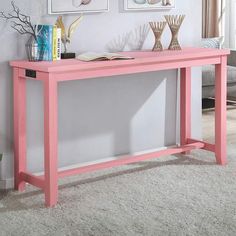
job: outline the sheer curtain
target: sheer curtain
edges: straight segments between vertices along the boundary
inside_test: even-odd
[[[223,36],[224,34],[225,13],[225,0],[203,0],[203,5],[202,3],[203,8],[202,29],[202,36],[203,38],[207,38]],[[231,1],[229,0],[227,0],[227,1]]]
[[[236,0],[226,0],[226,8],[225,12],[226,17],[225,26],[225,46],[231,48],[236,48]]]

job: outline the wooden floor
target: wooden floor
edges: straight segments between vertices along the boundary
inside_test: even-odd
[[[214,143],[214,125],[215,127],[214,118],[214,109],[209,109],[207,110],[203,110],[203,136],[204,140],[210,141],[210,142]],[[228,144],[236,144],[236,106],[228,106],[227,113],[227,138]]]

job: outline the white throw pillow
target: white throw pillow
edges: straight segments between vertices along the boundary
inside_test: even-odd
[[[202,40],[202,44],[201,42],[202,47],[207,48],[212,48],[221,49],[223,45],[224,37],[216,37],[214,38],[203,38]]]

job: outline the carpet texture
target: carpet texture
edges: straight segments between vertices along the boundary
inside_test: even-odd
[[[60,182],[59,203],[54,209],[46,209],[43,204],[44,198],[42,192],[31,186],[27,186],[26,192],[20,193],[13,191],[0,193],[0,236],[6,236],[40,235],[104,236],[116,235],[125,236],[151,235],[156,236],[161,235],[193,235],[236,236],[236,142],[228,142],[228,165],[223,167],[216,165],[214,155],[205,151],[195,151],[189,156],[171,156],[140,163],[64,179]],[[204,116],[209,119],[210,114]]]

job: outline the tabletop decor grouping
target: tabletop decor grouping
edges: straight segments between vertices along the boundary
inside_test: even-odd
[[[181,50],[181,47],[178,38],[178,34],[181,26],[185,18],[185,15],[166,15],[164,16],[166,20],[167,21],[153,22],[149,22],[151,28],[154,34],[155,38],[155,43],[153,49],[153,51],[163,51],[163,47],[161,41],[161,37],[165,28],[166,24],[168,24],[172,34],[172,36],[170,44],[168,48],[170,50]]]

